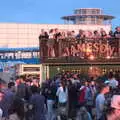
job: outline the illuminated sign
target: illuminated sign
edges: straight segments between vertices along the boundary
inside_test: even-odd
[[[81,54],[90,55],[91,54],[95,54],[96,56],[96,53],[98,57],[99,55],[108,56],[113,56],[115,51],[115,47],[108,45],[110,44],[103,43],[93,42],[95,43],[89,42],[80,44],[72,45],[69,47],[67,47],[63,48],[62,56],[71,56],[69,55],[74,56],[79,56]]]
[[[56,42],[50,42],[52,43],[47,42],[43,45],[42,43],[41,46],[41,59],[42,57],[46,59],[47,58],[53,58],[69,56],[75,56],[80,58],[84,57],[82,58],[89,58],[91,56],[98,58],[103,58],[105,57],[109,59],[109,58],[114,57],[118,57],[119,55],[120,47],[119,49],[120,44],[119,41],[120,43],[119,39],[114,39],[115,38],[111,39],[85,39],[83,40],[79,39],[81,40],[73,39],[61,39]],[[55,41],[54,39],[53,41]]]

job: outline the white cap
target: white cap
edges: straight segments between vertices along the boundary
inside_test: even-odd
[[[120,95],[113,95],[111,102],[111,107],[113,108],[120,109]]]

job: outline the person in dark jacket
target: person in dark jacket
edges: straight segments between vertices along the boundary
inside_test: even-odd
[[[74,83],[73,85],[71,81],[69,81],[68,92],[68,104],[69,102],[68,107],[68,117],[70,118],[74,118],[76,115],[76,108],[78,99],[77,96],[77,88]]]
[[[47,97],[47,102],[48,114],[47,119],[50,120],[54,120],[55,116],[55,112],[54,108],[56,96],[56,88],[52,82],[51,82],[48,88],[47,95],[46,93]]]
[[[12,104],[15,97],[15,92],[14,94],[15,88],[15,83],[14,82],[10,82],[9,84],[8,82],[8,90],[7,88],[3,90],[4,94],[4,96],[1,102],[0,103],[0,107],[3,111],[3,116],[4,118],[8,118],[8,111],[11,106],[11,104]]]
[[[8,120],[24,120],[24,112],[25,114],[24,109],[24,104],[23,99],[22,101],[19,97],[15,97],[15,98],[9,110],[9,116]]]
[[[45,105],[44,107],[45,103],[45,99],[44,96],[40,95],[39,92],[38,88],[35,86],[33,86],[31,87],[32,95],[30,99],[30,103],[32,106],[33,110],[33,114],[34,120],[46,120],[45,115]]]

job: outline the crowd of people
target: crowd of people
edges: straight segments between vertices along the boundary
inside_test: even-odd
[[[44,31],[46,30],[42,29],[39,37],[40,39],[43,38],[49,39],[53,39],[60,38],[58,39],[71,38],[75,38],[80,39],[87,38],[91,39],[90,38],[94,39],[98,38],[96,39],[101,38],[111,38],[115,37],[116,38],[120,38],[120,27],[118,27],[120,26],[116,27],[114,33],[113,31],[109,31],[109,33],[107,33],[102,27],[99,31],[97,30],[92,31],[88,30],[83,30],[81,29],[77,32],[73,30],[69,31],[65,30],[67,31],[63,30],[59,30],[58,28],[52,29],[48,30],[50,31]]]
[[[105,81],[101,78],[95,79],[93,77],[87,78],[81,78],[81,74],[73,72],[68,71],[57,74],[54,78],[45,80],[41,85],[39,85],[39,81],[35,78],[30,76],[23,76],[17,77],[15,82],[13,81],[9,82],[8,84],[2,80],[0,80],[0,119],[3,120],[119,120],[120,118],[120,89],[119,91],[120,86],[119,82],[120,78],[120,74],[119,71],[115,73],[111,72],[106,76]]]
[[[114,57],[118,54],[119,48],[118,49],[120,34],[120,27],[116,27],[115,32],[111,31],[108,33],[102,28],[99,30],[92,31],[88,30],[84,30],[80,29],[80,30],[76,32],[75,30],[71,31],[67,30],[69,31],[61,30],[56,28],[54,29],[50,29],[49,32],[48,32],[43,29],[42,28],[41,32],[39,36],[40,46],[41,55],[40,53],[42,59],[49,57],[50,58],[71,56],[76,56],[80,58],[84,58],[86,55],[87,50],[89,52],[90,50],[93,54],[97,52],[94,50],[100,51],[99,46],[104,47],[104,45],[102,46],[101,44],[106,44],[106,47],[103,49],[102,53],[104,53],[103,51],[107,51],[107,55],[105,54],[102,56],[106,56],[109,54],[109,50],[104,50],[107,46],[114,47],[115,47],[115,50],[112,51],[115,52]],[[90,42],[90,46],[89,44]],[[81,48],[82,46],[82,50]]]

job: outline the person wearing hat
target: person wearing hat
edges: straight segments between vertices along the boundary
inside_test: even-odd
[[[120,95],[113,95],[112,100],[111,98],[111,103],[110,107],[112,107],[108,109],[110,109],[107,115],[107,120],[120,120]]]
[[[104,120],[104,108],[106,99],[105,98],[105,93],[106,95],[109,91],[109,89],[110,89],[108,84],[102,83],[101,83],[99,87],[99,93],[96,98],[96,114],[97,120]]]

